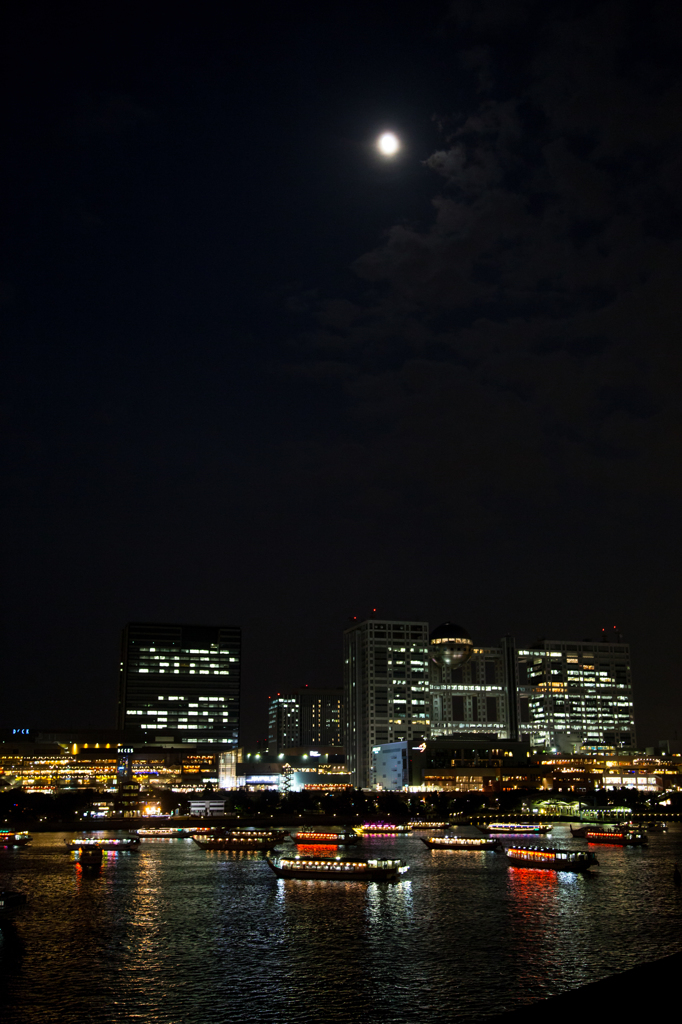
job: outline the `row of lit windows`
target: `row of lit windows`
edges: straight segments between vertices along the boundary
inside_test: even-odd
[[[223,656],[230,651],[218,650],[216,647],[207,649],[191,649],[172,647],[141,647],[137,648],[141,652],[149,653],[162,652],[166,655],[178,656],[178,651],[180,655],[208,655],[212,657]]]

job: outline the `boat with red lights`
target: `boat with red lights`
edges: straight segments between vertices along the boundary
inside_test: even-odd
[[[361,837],[357,832],[351,829],[333,828],[323,830],[319,830],[312,828],[301,828],[291,836],[293,842],[301,845],[314,844],[339,845],[349,845],[358,843]]]
[[[192,836],[193,841],[203,849],[214,850],[257,850],[264,851],[271,850],[290,833],[279,830],[245,830],[226,831],[212,835]]]
[[[362,860],[335,858],[319,858],[297,855],[285,856],[267,857],[267,862],[278,878],[291,879],[315,879],[375,881],[395,881],[408,870],[408,866],[401,860],[393,859],[372,859]]]
[[[98,849],[101,851],[114,851],[137,850],[141,840],[136,836],[129,836],[122,838],[97,838],[88,836],[65,841],[67,850]]]
[[[562,850],[546,847],[525,846],[521,847],[508,847],[505,852],[511,864],[516,867],[547,869],[558,871],[576,872],[581,873],[588,871],[592,866],[598,866],[598,861],[594,853],[590,851],[576,850]]]
[[[648,844],[648,838],[645,832],[636,829],[632,829],[617,827],[613,829],[604,829],[598,828],[588,828],[584,833],[584,837],[588,843],[595,844],[604,844],[624,846],[639,846]]]
[[[27,846],[32,840],[32,836],[27,832],[16,832],[9,830],[0,830],[0,847],[8,848],[13,847],[20,847]]]
[[[494,837],[441,836],[443,837],[420,837],[422,842],[430,848],[439,849],[449,849],[474,851],[487,850],[495,850],[501,847],[499,839]]]

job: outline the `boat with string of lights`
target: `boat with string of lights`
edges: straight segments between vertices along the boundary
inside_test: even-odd
[[[82,837],[70,840],[65,840],[65,845],[68,850],[98,849],[101,851],[115,851],[136,850],[139,848],[140,840],[136,835],[119,838],[112,838]]]
[[[521,847],[508,847],[505,852],[512,866],[522,868],[546,869],[558,871],[583,873],[599,863],[594,853],[590,851],[568,850],[562,850],[546,847],[525,846]]]
[[[27,832],[16,832],[4,829],[0,831],[0,847],[8,848],[13,847],[22,847],[26,846],[32,842],[32,836]]]
[[[276,830],[244,830],[227,831],[210,835],[205,834],[200,837],[196,834],[192,836],[193,841],[203,849],[212,850],[255,850],[266,851],[272,849],[289,835],[288,831]]]
[[[485,826],[478,826],[481,832],[486,832],[490,835],[544,835],[549,833],[552,827],[551,824],[502,823],[498,822]]]
[[[443,837],[420,837],[421,841],[427,846],[434,849],[444,849],[477,851],[484,850],[495,850],[501,847],[499,839],[495,837],[441,836]]]
[[[196,827],[191,827],[184,826],[180,827],[164,827],[140,828],[135,831],[140,839],[171,838],[189,838],[197,831]]]
[[[440,830],[449,828],[451,823],[442,821],[433,821],[413,820],[409,822],[409,828],[412,830]]]
[[[301,845],[315,844],[336,845],[350,845],[358,843],[361,837],[357,832],[351,829],[332,828],[324,830],[319,830],[312,828],[301,828],[295,833],[291,837],[294,843]]]
[[[352,859],[307,857],[299,855],[283,855],[276,857],[266,857],[268,864],[279,879],[302,879],[306,880],[319,879],[350,881],[397,881],[409,868],[402,860],[392,859],[376,859],[358,860]]]
[[[407,833],[411,831],[411,826],[406,824],[399,824],[387,822],[368,822],[356,827],[355,825],[354,830],[360,835],[377,835]]]
[[[609,829],[604,829],[599,827],[591,828],[588,827],[584,832],[583,836],[590,844],[604,844],[624,846],[636,846],[645,845],[649,842],[646,833],[637,829],[619,828]]]

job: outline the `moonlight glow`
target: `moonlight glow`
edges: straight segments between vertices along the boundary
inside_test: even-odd
[[[381,154],[385,156],[392,156],[396,154],[400,147],[400,142],[396,135],[390,132],[386,132],[381,135],[377,142],[377,147]]]

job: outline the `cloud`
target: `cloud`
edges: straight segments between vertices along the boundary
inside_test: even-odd
[[[363,432],[362,453],[351,464],[358,489],[372,466],[375,485],[400,500],[400,464],[409,459],[411,487],[440,508],[489,507],[491,485],[525,500],[530,490],[558,509],[567,490],[613,502],[615,495],[677,495],[678,485],[668,468],[682,454],[675,412],[680,373],[680,241],[665,225],[681,223],[676,186],[682,153],[678,137],[680,87],[676,79],[656,72],[657,51],[639,43],[631,5],[606,3],[560,17],[544,15],[516,52],[499,28],[540,8],[536,6],[492,4],[457,5],[458,18],[473,34],[459,63],[473,76],[477,98],[464,114],[443,118],[444,144],[425,161],[434,174],[433,218],[427,227],[394,224],[377,246],[357,258],[352,268],[361,290],[320,302],[301,357],[309,376],[332,376],[344,386],[346,435],[335,455],[310,454],[333,464],[351,437]],[[667,46],[658,28],[668,14],[667,4],[653,4],[650,37]],[[455,480],[447,465],[466,465],[464,476]]]

